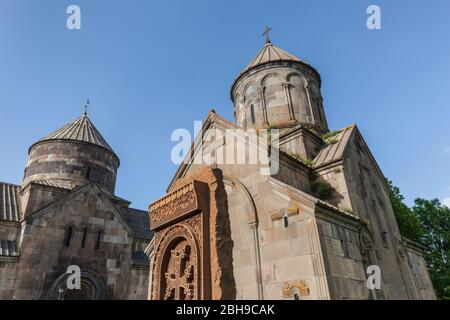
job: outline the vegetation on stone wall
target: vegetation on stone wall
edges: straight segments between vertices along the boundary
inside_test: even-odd
[[[314,160],[303,156],[297,153],[289,153],[288,155],[293,158],[301,162],[306,165],[311,167],[314,164]]]
[[[426,247],[425,257],[430,275],[432,281],[437,295],[439,299],[450,300],[450,208],[443,205],[436,199],[432,200],[416,199],[413,207],[409,208],[404,202],[404,198],[398,188],[389,181],[391,201],[401,234],[406,237],[421,244]]]
[[[329,182],[316,180],[316,181],[311,184],[311,191],[313,195],[322,200],[324,200],[328,199],[331,195],[335,189],[328,183]]]
[[[343,211],[349,214],[353,214],[353,210],[350,208],[344,208]]]
[[[341,131],[335,130],[333,131],[331,131],[322,135],[321,137],[325,144],[330,145],[335,144],[339,142],[340,141],[336,138],[339,133],[341,133]]]

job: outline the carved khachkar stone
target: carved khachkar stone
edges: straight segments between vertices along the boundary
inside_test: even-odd
[[[164,284],[165,288],[164,300],[173,299],[181,300],[179,299],[191,300],[194,296],[194,291],[195,287],[194,282],[194,274],[195,256],[191,254],[191,248],[189,242],[186,240],[182,240],[176,244],[176,249],[171,250],[170,258],[167,262],[167,272],[165,272],[165,276],[166,280]]]
[[[163,300],[230,299],[235,298],[235,287],[232,269],[232,243],[228,215],[227,198],[220,170],[203,167],[190,175],[176,182],[168,195],[150,205],[149,210],[152,228],[155,232],[154,252],[151,264],[152,272],[151,287],[151,300]]]

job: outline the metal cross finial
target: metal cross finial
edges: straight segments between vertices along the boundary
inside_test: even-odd
[[[269,36],[269,32],[273,29],[268,27],[268,26],[266,26],[264,31],[262,35],[266,37],[266,43],[270,43],[271,42]]]
[[[87,99],[86,103],[84,107],[85,107],[85,110],[84,115],[87,115],[87,110],[90,103],[90,101],[91,100]]]

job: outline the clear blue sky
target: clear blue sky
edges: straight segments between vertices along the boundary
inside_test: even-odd
[[[230,85],[237,74],[256,54],[265,42],[261,35],[265,24],[274,28],[271,37],[274,43],[314,65],[322,75],[325,107],[331,128],[340,128],[351,123],[357,123],[386,176],[393,180],[403,191],[409,204],[417,197],[445,199],[450,196],[450,125],[450,2],[446,0],[420,0],[372,1],[356,0],[282,1],[198,1],[164,1],[130,0],[126,1],[88,0],[0,0],[0,180],[20,184],[26,162],[28,147],[39,138],[81,115],[85,98],[91,98],[90,118],[121,158],[116,194],[132,201],[134,206],[145,209],[151,201],[162,196],[176,169],[170,159],[172,131],[177,128],[192,128],[194,120],[203,120],[211,107],[227,118],[232,119],[232,106],[229,97]],[[369,4],[378,4],[382,10],[382,31],[369,31],[366,27],[366,9]],[[72,4],[80,5],[82,14],[82,29],[71,31],[66,28],[66,7]]]

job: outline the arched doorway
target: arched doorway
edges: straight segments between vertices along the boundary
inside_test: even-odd
[[[65,273],[58,277],[54,282],[49,291],[48,300],[101,300],[105,299],[105,285],[103,281],[94,273],[87,271],[82,271],[81,276],[79,289],[69,289],[67,283],[70,274]]]

